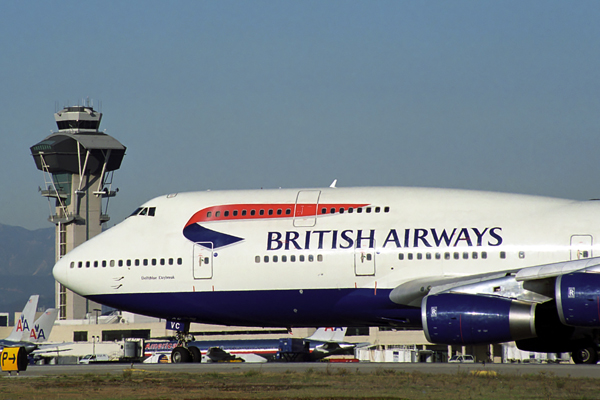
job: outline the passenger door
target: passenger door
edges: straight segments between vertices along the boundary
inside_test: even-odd
[[[317,208],[320,195],[320,190],[304,190],[298,192],[295,208],[293,225],[296,227],[311,227],[316,225]]]
[[[354,256],[354,260],[355,276],[370,276],[375,275],[375,255],[376,253],[374,248],[364,248],[364,245],[363,248],[355,247]]]
[[[194,279],[211,279],[213,275],[213,242],[199,242],[194,244],[193,251],[193,273]]]
[[[571,260],[575,260],[589,258],[593,257],[592,251],[593,239],[591,235],[571,235],[570,254]]]

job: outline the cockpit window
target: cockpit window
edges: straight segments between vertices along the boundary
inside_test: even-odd
[[[143,216],[155,216],[156,211],[156,207],[139,207],[129,216],[134,216],[138,215]]]

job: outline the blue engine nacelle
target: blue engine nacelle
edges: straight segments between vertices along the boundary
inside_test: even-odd
[[[444,344],[466,344],[497,343],[536,337],[535,328],[535,305],[515,300],[499,297],[453,293],[426,296],[422,303],[422,319],[425,336],[430,342]]]
[[[580,327],[600,327],[600,274],[596,273],[572,273],[557,277],[555,289],[557,306],[559,317],[562,323],[566,325]]]

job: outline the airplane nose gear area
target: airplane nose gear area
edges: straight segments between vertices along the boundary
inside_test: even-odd
[[[187,363],[191,362],[196,363],[201,363],[201,352],[196,346],[188,346],[189,343],[195,340],[194,336],[189,333],[190,322],[178,324],[184,330],[177,330],[176,338],[178,343],[171,353],[171,363]]]

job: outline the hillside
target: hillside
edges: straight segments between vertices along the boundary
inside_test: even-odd
[[[39,307],[54,307],[54,280],[52,274],[52,268],[54,264],[54,227],[45,228],[36,230],[30,230],[20,227],[0,224],[0,312],[10,312],[21,311],[30,294],[40,294]]]

